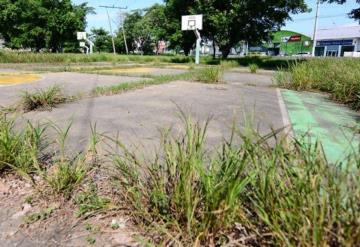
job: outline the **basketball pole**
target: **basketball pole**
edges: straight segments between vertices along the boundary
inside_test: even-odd
[[[201,35],[198,29],[195,29],[194,32],[196,36],[197,40],[196,41],[196,51],[195,64],[198,65],[200,64],[200,53],[201,39]]]

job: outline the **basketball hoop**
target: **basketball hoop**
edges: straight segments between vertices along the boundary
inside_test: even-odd
[[[203,15],[189,15],[185,16],[182,16],[182,31],[194,31],[195,34],[197,38],[196,47],[196,56],[195,63],[198,64],[200,63],[200,52],[201,40],[201,36],[199,30],[202,30],[203,28]]]

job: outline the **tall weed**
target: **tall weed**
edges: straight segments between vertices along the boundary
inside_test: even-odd
[[[145,227],[151,241],[155,243],[189,246],[218,246],[232,244],[261,246],[265,245],[282,246],[356,246],[360,244],[360,179],[360,162],[358,149],[351,157],[336,166],[328,163],[319,143],[312,145],[305,140],[295,140],[290,142],[286,139],[279,139],[270,147],[267,139],[275,137],[276,133],[264,136],[248,130],[245,135],[235,130],[232,137],[218,152],[210,153],[205,151],[206,131],[208,123],[201,125],[184,118],[185,132],[181,137],[165,134],[162,144],[163,150],[153,162],[144,162],[117,140],[121,153],[111,155],[116,170],[114,177],[117,190],[124,207],[127,207],[135,222]]]

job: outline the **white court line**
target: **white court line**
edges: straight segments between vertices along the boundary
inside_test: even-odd
[[[281,113],[282,117],[282,121],[285,128],[285,133],[291,138],[295,137],[294,136],[294,134],[292,126],[286,106],[282,96],[281,90],[278,87],[277,89],[277,96]]]

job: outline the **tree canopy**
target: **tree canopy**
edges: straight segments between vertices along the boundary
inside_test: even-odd
[[[112,46],[111,35],[103,28],[92,28],[91,31],[91,39],[94,43],[94,46],[95,52],[112,52]]]
[[[226,1],[220,0],[165,0],[166,7],[173,17],[173,20],[178,20],[176,27],[180,31],[180,20],[182,15],[191,14],[204,14],[204,30],[201,32],[204,37],[215,41],[219,47],[224,57],[227,57],[232,47],[233,47],[241,41],[247,41],[250,43],[256,43],[268,39],[271,33],[278,30],[285,25],[285,21],[290,19],[290,14],[294,14],[308,10],[307,6],[304,0],[230,0]],[[178,33],[176,37],[180,42],[186,40],[187,33]]]
[[[38,51],[41,49],[46,48],[53,52],[59,52],[63,50],[64,46],[68,43],[76,43],[76,31],[84,30],[86,26],[86,14],[93,12],[92,8],[88,7],[86,3],[78,5],[74,5],[70,0],[0,0],[0,34],[4,39],[8,47],[17,49],[22,48],[29,48]]]

